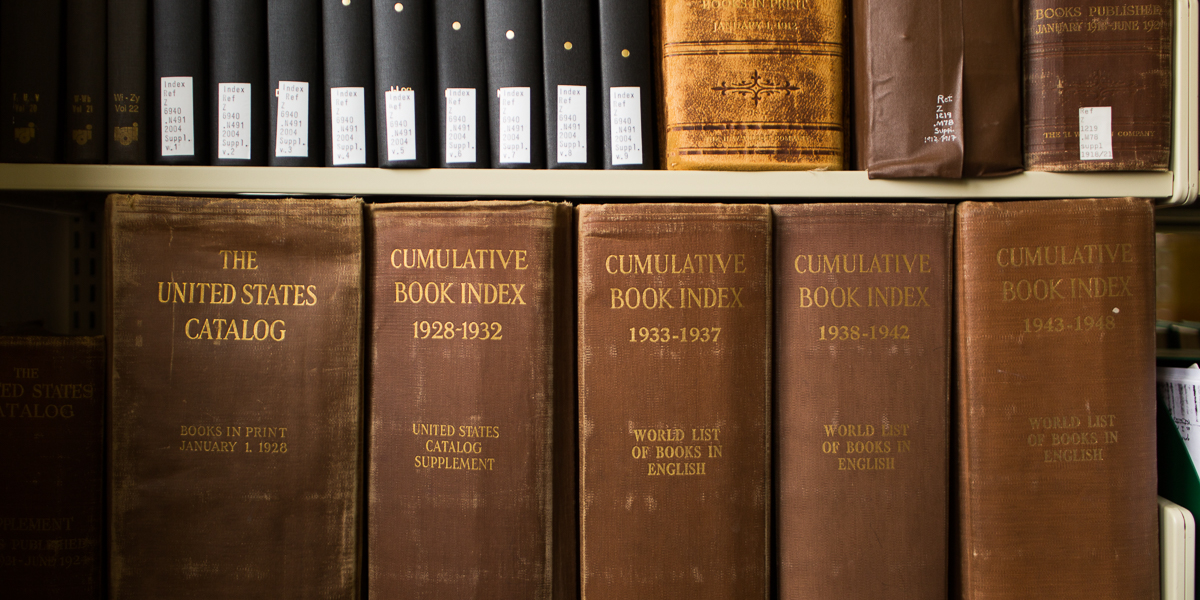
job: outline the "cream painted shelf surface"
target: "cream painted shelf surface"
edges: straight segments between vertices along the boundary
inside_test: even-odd
[[[357,168],[204,167],[15,164],[0,164],[0,189],[19,190],[217,194],[402,195],[417,196],[621,198],[876,198],[917,199],[1055,198],[1135,196],[1167,200],[1175,194],[1178,183],[1172,172],[1078,174],[1031,172],[1000,178],[949,180],[869,180],[865,172],[726,172],[538,170],[472,170],[450,169],[398,170]]]

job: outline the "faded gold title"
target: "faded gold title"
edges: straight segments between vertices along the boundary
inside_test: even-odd
[[[684,309],[730,309],[745,308],[747,300],[744,286],[713,286],[643,287],[609,287],[610,309],[655,310]],[[743,275],[748,273],[745,254],[737,253],[724,254],[700,253],[694,254],[647,254],[643,255],[621,254],[608,255],[604,262],[605,271],[611,275],[629,276],[694,275]]]
[[[792,262],[794,271],[801,275],[911,275],[920,276],[933,274],[930,254],[916,253],[877,253],[873,254],[798,254]],[[930,287],[921,285],[901,286],[798,286],[798,303],[800,308],[910,308],[931,307],[929,292]]]
[[[76,414],[74,400],[91,400],[94,396],[95,388],[93,383],[44,382],[34,381],[40,379],[39,368],[33,367],[13,367],[12,372],[15,382],[0,382],[0,419],[22,418],[27,419],[72,419]]]
[[[458,305],[504,305],[508,306],[527,305],[527,284],[519,281],[484,282],[478,281],[449,281],[414,278],[394,282],[394,303],[405,304]],[[461,271],[465,273],[484,271],[499,271],[510,272],[527,271],[530,267],[528,251],[515,249],[397,248],[390,253],[390,264],[394,269],[408,271]]]
[[[1133,296],[1130,276],[1113,275],[1109,276],[1073,277],[1032,277],[1004,279],[1000,282],[999,294],[1002,302],[1013,302],[1091,299]],[[1006,270],[1070,267],[1129,264],[1135,262],[1131,243],[1102,243],[1071,246],[1044,246],[1006,247],[998,249],[995,254],[996,265]]]

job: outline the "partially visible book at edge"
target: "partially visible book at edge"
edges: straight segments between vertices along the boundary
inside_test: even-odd
[[[1012,0],[989,2],[953,0],[854,0],[854,101],[857,166],[872,178],[940,177],[945,178],[1006,175],[1022,171],[1021,123],[1021,35],[1019,2]]]
[[[842,82],[846,50],[843,35],[845,9],[842,1],[782,2],[752,6],[737,2],[695,2],[688,0],[667,0],[661,3],[662,83],[665,169],[717,169],[730,170],[813,169],[839,170],[844,168],[845,132]]]
[[[572,238],[570,205],[541,202],[440,202],[371,204],[366,215],[371,247],[367,267],[371,278],[369,474],[368,562],[370,597],[379,600],[418,598],[531,598],[568,600],[576,597],[575,415]]]
[[[956,342],[958,380],[959,546],[961,597],[968,600],[1041,596],[1070,599],[1159,597],[1159,547],[1155,463],[1153,207],[1149,199],[1118,198],[987,203],[966,201],[957,207]]]
[[[362,459],[362,204],[358,199],[334,200],[170,198],[114,195],[107,202],[107,250],[109,266],[110,409],[108,414],[110,599],[169,597],[185,589],[193,596],[308,598],[356,598],[359,589]]]
[[[578,206],[578,300],[581,595],[585,600],[730,598],[767,599],[769,590],[771,463],[771,212],[766,205],[613,204]]]
[[[779,600],[885,598],[946,598],[948,589],[950,344],[953,206],[930,204],[805,204],[775,206],[775,422],[774,426]]]
[[[0,575],[6,597],[19,598],[99,600],[102,596],[103,516],[103,441],[106,373],[104,337],[0,337],[0,468],[5,473],[0,479],[0,527],[4,539],[0,551]]]
[[[1172,55],[1174,1],[1158,0],[1135,4],[1115,4],[1099,1],[1032,0],[1024,6],[1025,50],[1025,168],[1042,171],[1115,171],[1167,169],[1171,151]]]

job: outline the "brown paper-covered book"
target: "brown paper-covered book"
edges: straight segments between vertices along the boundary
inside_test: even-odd
[[[854,103],[858,169],[867,170],[870,178],[948,177],[1010,175],[1022,169],[1021,124],[1021,31],[1017,0],[854,0]]]
[[[371,282],[368,578],[370,597],[376,600],[421,598],[570,599],[576,596],[575,428],[571,242],[570,206],[543,202],[441,202],[372,204],[367,215],[372,247],[368,264]]]
[[[1090,171],[1165,170],[1168,166],[1171,142],[1173,2],[1161,0],[1135,4],[1123,4],[1094,0],[1067,3],[1062,0],[1032,0],[1025,5],[1025,168],[1042,171]]]
[[[843,86],[845,52],[843,3],[836,0],[783,0],[769,3],[702,0],[661,0],[662,83],[666,169],[782,170],[843,168],[845,144]]]
[[[965,202],[958,207],[956,355],[958,367],[958,527],[961,597],[966,600],[1036,597],[1071,599],[1157,599],[1159,595],[1159,547],[1156,490],[1153,209],[1150,200],[1125,198],[992,203]]]
[[[362,207],[360,200],[220,199],[110,196],[107,205],[111,349],[109,433],[110,495],[110,597],[114,600],[179,596],[241,598],[358,598],[361,471]]]
[[[953,207],[933,204],[806,204],[775,206],[776,348],[775,463],[779,600],[884,598],[921,600],[947,597],[950,343]]]
[[[770,461],[771,217],[766,205],[655,205],[585,205],[578,208],[579,382],[581,589],[584,600],[733,598],[766,600],[768,592],[768,539],[770,507]]]
[[[0,472],[0,584],[3,597],[25,599],[97,600],[102,597],[103,446],[105,371],[104,339],[100,337],[0,337]]]

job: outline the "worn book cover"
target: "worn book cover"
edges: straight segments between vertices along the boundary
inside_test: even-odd
[[[360,200],[233,199],[179,198],[113,195],[107,205],[110,307],[109,513],[110,599],[178,596],[246,598],[357,598],[359,589],[361,474],[362,206]]]
[[[0,337],[0,469],[4,474],[0,478],[0,578],[5,598],[30,599],[77,599],[98,600],[102,597],[103,467],[103,441],[105,398],[105,350],[103,337]]]
[[[1171,142],[1173,2],[1162,0],[1136,4],[1118,4],[1096,0],[1065,2],[1061,0],[1033,0],[1025,5],[1025,160],[1027,169],[1045,171],[1100,171],[1165,170],[1169,164]]]
[[[771,215],[766,205],[623,204],[579,206],[578,284],[581,594],[586,600],[732,598],[767,599],[769,584],[770,479]]]
[[[540,202],[440,202],[369,205],[368,224],[372,242],[368,267],[371,280],[368,574],[370,596],[378,600],[417,598],[571,599],[577,596],[576,553],[574,355],[570,206]]]
[[[989,203],[966,202],[958,206],[955,339],[958,371],[958,554],[962,599],[977,600],[1039,596],[1076,599],[1159,598],[1159,545],[1155,474],[1154,248],[1152,203],[1146,199],[1118,198]]]
[[[948,561],[950,354],[953,206],[933,204],[844,204],[775,205],[775,449],[779,600],[890,598],[926,599],[947,597]]]
[[[846,55],[844,35],[845,7],[839,0],[781,0],[765,3],[742,0],[660,0],[665,163],[667,169],[722,169],[745,170],[795,169],[842,169],[844,157],[843,69]]]

